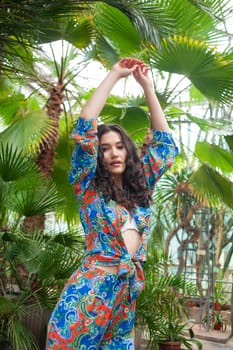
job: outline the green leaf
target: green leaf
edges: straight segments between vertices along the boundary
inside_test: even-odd
[[[152,64],[159,69],[170,72],[184,75],[191,80],[194,85],[202,94],[211,99],[228,104],[232,103],[233,89],[233,61],[226,55],[216,52],[215,48],[210,48],[206,41],[182,35],[175,35],[164,40],[160,51],[156,50],[156,48],[149,50]]]
[[[101,61],[101,62],[105,67],[110,69],[118,60],[119,62],[120,57],[119,53],[117,51],[114,47],[114,45],[109,42],[109,40],[102,35],[98,34],[96,41],[96,45],[94,51],[95,56],[97,56],[96,58]]]
[[[66,40],[76,47],[80,49],[83,49],[87,47],[91,42],[91,40],[93,36],[93,29],[90,23],[90,21],[86,20],[81,23],[80,24],[76,22],[72,21],[69,22],[65,32],[64,35],[64,39]]]
[[[58,193],[55,184],[51,180],[47,182],[38,182],[36,186],[29,186],[26,188],[16,191],[8,196],[7,203],[8,208],[14,211],[20,215],[28,217],[36,215],[40,215],[54,210],[62,204],[62,200]]]
[[[6,297],[2,296],[0,296],[0,315],[8,314],[12,313],[15,309],[16,308],[15,303],[15,302]]]
[[[200,102],[201,102],[205,101],[205,97],[195,86],[191,86],[189,90],[189,94],[190,98],[191,101]]]
[[[1,179],[5,182],[10,182],[18,180],[22,178],[31,177],[35,177],[38,173],[38,169],[34,162],[31,158],[26,157],[25,152],[17,150],[13,145],[6,143],[0,142],[0,175]]]
[[[118,106],[118,107],[111,104],[106,104],[103,109],[101,113],[101,120],[106,123],[110,123],[119,124],[124,112],[124,108],[123,105]]]
[[[146,112],[146,111],[139,107],[130,107],[126,108],[124,116],[121,118],[120,123],[123,128],[134,138],[138,138],[141,140],[144,136],[150,126],[149,118],[147,113]]]
[[[55,277],[55,279],[67,279],[75,269],[79,266],[81,253],[79,256],[75,250],[75,252],[68,248],[54,242],[53,244],[48,244],[44,250],[41,255],[41,262],[39,268],[38,274],[40,279],[43,280],[47,279],[51,277]]]
[[[206,162],[213,167],[227,173],[232,173],[233,171],[233,153],[230,153],[216,145],[209,144],[208,142],[204,141],[200,142],[196,142],[195,152],[196,156],[202,161],[200,162]]]
[[[233,152],[233,135],[228,135],[224,137],[231,151]]]
[[[16,94],[13,96],[0,99],[0,115],[1,117],[7,125],[11,123],[19,108],[21,106],[25,104],[25,96],[21,94]]]
[[[48,137],[52,135],[53,128],[52,121],[48,117],[45,112],[40,110],[34,111],[22,110],[18,111],[16,120],[6,129],[0,134],[0,138],[1,142],[7,142],[12,144],[16,148],[21,150],[25,150],[32,151],[36,152],[43,138]]]
[[[206,202],[212,205],[218,205],[222,202],[226,204],[229,208],[233,209],[233,183],[229,180],[220,175],[217,171],[209,167],[208,165],[204,164],[190,177],[190,184],[192,185],[194,194],[200,201]]]
[[[119,10],[113,7],[108,6],[104,4],[99,4],[96,6],[97,14],[94,21],[98,29],[104,37],[107,37],[110,42],[118,49],[122,56],[132,55],[132,52],[139,52],[140,50],[141,41],[139,36],[135,28],[127,16],[125,15]]]
[[[188,119],[189,120],[193,122],[199,126],[201,130],[205,131],[214,130],[214,129],[217,130],[218,134],[223,134],[230,131],[228,129],[232,127],[232,122],[227,119],[220,119],[212,120],[201,118],[194,116],[189,113],[185,113]]]

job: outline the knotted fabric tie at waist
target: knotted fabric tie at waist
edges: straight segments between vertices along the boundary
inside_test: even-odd
[[[107,266],[117,266],[118,268],[117,276],[118,278],[127,280],[129,282],[130,292],[131,301],[135,300],[144,288],[145,282],[144,276],[142,268],[140,261],[134,260],[132,256],[127,253],[118,258],[111,259],[107,260],[103,260],[103,256],[85,256],[85,263],[90,263],[88,264],[95,265],[98,269],[98,265]]]

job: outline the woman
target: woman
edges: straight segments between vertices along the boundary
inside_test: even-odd
[[[76,142],[72,158],[69,178],[74,187],[79,206],[80,217],[85,233],[85,256],[82,264],[73,274],[66,285],[49,322],[47,342],[47,350],[57,349],[88,349],[115,350],[134,349],[134,344],[132,332],[134,323],[136,298],[144,287],[144,279],[142,267],[146,257],[146,244],[149,233],[149,228],[151,193],[157,180],[173,163],[177,153],[177,149],[171,136],[170,131],[162,110],[153,89],[153,85],[149,76],[149,68],[144,62],[131,58],[126,58],[121,60],[115,65],[90,98],[82,110],[72,135]],[[150,110],[152,133],[147,151],[140,160],[135,146],[132,141],[122,128],[117,125],[101,124],[97,127],[97,119],[112,88],[120,78],[129,76],[131,73],[143,89]]]

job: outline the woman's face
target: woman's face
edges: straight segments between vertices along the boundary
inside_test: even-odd
[[[126,161],[127,151],[123,142],[121,136],[118,132],[112,131],[110,131],[102,135],[100,142],[100,146],[104,156],[103,160],[106,167],[109,173],[114,177],[119,177],[120,174],[121,178],[124,171],[125,171],[126,165]]]

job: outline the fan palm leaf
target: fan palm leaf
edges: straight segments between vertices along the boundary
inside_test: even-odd
[[[103,34],[103,36],[107,37],[114,48],[114,45],[120,55],[121,54],[123,57],[129,55],[140,50],[140,42],[141,40],[135,28],[127,16],[126,16],[121,12],[117,9],[104,5],[98,6],[97,7],[97,14],[95,18],[95,24]]]
[[[185,113],[182,109],[180,112],[180,115],[186,115],[187,119],[199,126],[200,129],[207,132],[211,130],[216,132],[219,134],[227,134],[230,132],[231,132],[232,127],[232,123],[230,120],[226,119],[205,119],[189,114],[191,113]]]
[[[49,4],[45,1],[34,1],[29,3],[12,1],[7,1],[0,5],[0,24],[1,34],[0,43],[1,69],[6,72],[15,71],[14,60],[18,61],[17,67],[18,71],[25,73],[23,65],[26,59],[33,69],[33,61],[31,58],[31,48],[35,49],[41,43],[46,43],[62,39],[68,40],[77,47],[82,48],[89,44],[94,32],[87,18],[91,18],[96,11],[96,7],[103,4],[106,9],[114,9],[128,17],[137,30],[144,39],[150,39],[154,44],[159,44],[162,35],[168,32],[171,33],[174,27],[165,7],[162,2],[158,5],[151,1],[142,1],[136,0],[131,2],[106,0],[107,1],[94,0],[90,1],[74,1],[70,0],[53,2]],[[78,22],[81,18],[81,23]]]
[[[24,151],[20,151],[11,144],[7,143],[2,143],[1,141],[0,146],[0,177],[4,182],[4,183],[16,181],[26,177],[26,179],[33,178],[37,177],[39,171],[32,158],[26,156]]]
[[[60,197],[57,192],[56,184],[51,180],[48,181],[42,180],[40,184],[38,181],[37,186],[32,186],[28,185],[27,188],[18,188],[14,185],[15,191],[8,195],[7,202],[7,207],[21,216],[29,217],[43,214],[54,211],[60,205],[62,201]]]
[[[17,113],[15,119],[12,124],[3,131],[0,135],[0,140],[5,143],[7,142],[17,149],[35,153],[38,151],[40,145],[43,140],[53,135],[54,126],[44,111],[40,110],[34,111],[29,111],[21,109]]]
[[[8,222],[8,211],[7,204],[8,196],[14,191],[12,187],[14,183],[22,184],[23,182],[24,186],[29,183],[36,183],[38,178],[38,170],[33,161],[25,156],[25,153],[16,149],[11,145],[7,143],[6,144],[0,143],[0,222],[2,226]]]
[[[134,141],[142,142],[143,139],[147,131],[150,126],[150,120],[148,112],[133,100],[125,104],[111,105],[113,104],[106,104],[101,114],[101,119],[105,122],[117,123],[123,127],[130,135]],[[133,119],[133,124],[131,123]]]
[[[153,66],[160,70],[185,75],[207,98],[228,104],[232,103],[233,85],[233,66],[232,59],[229,59],[226,55],[217,53],[214,48],[210,48],[204,41],[197,38],[189,37],[181,35],[175,36],[163,40],[162,49],[159,51],[154,48],[149,49],[149,55]]]
[[[189,181],[192,187],[194,196],[200,201],[205,203],[209,203],[209,205],[218,206],[223,201],[229,208],[233,209],[233,183],[228,179],[223,176],[217,171],[206,164],[204,164],[199,167],[199,169],[192,174]]]
[[[222,33],[218,29],[218,24],[223,22],[229,15],[230,11],[230,3],[226,0],[208,0],[204,2],[200,1],[190,0],[185,2],[181,0],[175,1],[165,0],[166,5],[169,11],[172,15],[175,23],[175,34],[184,34],[190,37],[193,36],[198,37],[203,39],[209,43],[215,43],[221,40]]]
[[[24,325],[22,321],[23,315],[24,317],[26,313],[25,306],[20,300],[12,300],[9,298],[1,295],[0,300],[0,330],[1,328],[0,337],[0,342],[7,339],[9,340],[11,346],[16,350],[21,350],[23,345],[26,349],[29,348],[33,350],[39,350],[35,340],[32,335],[29,331]]]
[[[199,159],[202,163],[207,163],[212,167],[216,169],[218,169],[225,173],[233,173],[233,155],[232,151],[231,153],[216,145],[209,144],[208,142],[203,141],[201,142],[197,142],[195,148],[195,154]]]
[[[229,135],[224,137],[232,153],[233,151],[233,135]]]
[[[197,8],[204,12],[209,16],[218,20],[219,22],[219,19],[222,20],[222,18],[228,11],[229,10],[227,5],[229,5],[229,1],[209,0],[204,2],[199,0],[189,0],[190,3]]]

